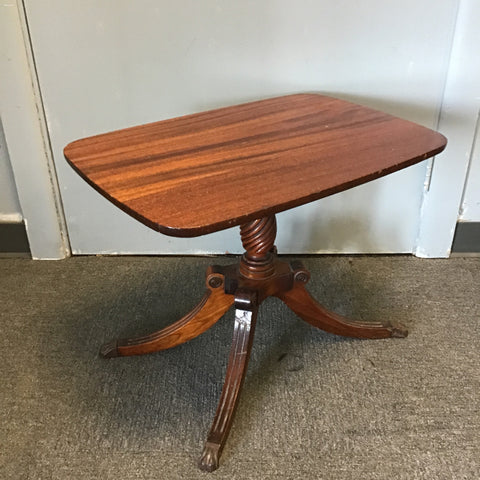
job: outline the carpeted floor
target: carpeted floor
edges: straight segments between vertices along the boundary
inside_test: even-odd
[[[204,270],[209,263],[232,263],[228,258],[79,257],[57,262],[0,259],[1,384],[0,399],[0,479],[289,479],[366,480],[389,479],[480,479],[480,258],[425,260],[402,256],[352,257],[304,257],[313,277],[308,288],[321,302],[340,313],[367,320],[389,319],[403,322],[411,329],[408,339],[356,340],[332,336],[303,323],[278,300],[269,298],[261,307],[251,362],[239,409],[218,471],[209,474],[198,471],[196,464],[220,394],[233,325],[232,311],[205,334],[177,348],[148,356],[102,360],[96,354],[101,343],[117,336],[146,333],[167,325],[192,308],[203,293]]]

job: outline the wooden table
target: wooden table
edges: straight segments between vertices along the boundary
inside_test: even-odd
[[[100,352],[105,357],[145,354],[173,347],[192,339],[207,330],[234,304],[235,308],[234,334],[225,381],[216,414],[200,460],[200,467],[208,472],[218,468],[219,457],[227,438],[245,375],[251,348],[259,304],[269,296],[277,296],[300,317],[315,327],[334,334],[360,338],[406,337],[408,331],[401,325],[352,321],[327,310],[312,298],[305,287],[311,275],[300,262],[287,263],[278,259],[274,245],[276,230],[275,214],[372,180],[431,157],[445,149],[446,139],[440,134],[418,125],[360,105],[321,95],[300,94],[269,99],[125,129],[72,142],[64,150],[67,161],[92,186],[120,208],[144,224],[164,234],[181,237],[193,237],[240,225],[240,234],[245,251],[238,264],[227,266],[209,266],[206,276],[206,293],[198,305],[188,314],[168,327],[141,338],[121,339],[105,344]]]

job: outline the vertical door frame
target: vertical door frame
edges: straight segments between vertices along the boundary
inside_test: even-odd
[[[70,248],[64,216],[49,139],[47,126],[37,78],[23,2],[22,0],[10,0],[0,5],[0,68],[2,72],[2,80],[0,84],[0,100],[2,120],[6,142],[31,252],[33,259],[61,259],[70,255]]]
[[[477,52],[480,41],[480,31],[477,24],[480,17],[480,3],[476,0],[459,0],[457,17],[443,99],[438,125],[438,130],[448,138],[448,144],[446,150],[434,160],[431,171],[426,180],[424,196],[420,216],[420,227],[414,254],[419,257],[430,258],[449,257],[456,226],[459,217],[465,184],[472,155],[480,107],[480,58]]]

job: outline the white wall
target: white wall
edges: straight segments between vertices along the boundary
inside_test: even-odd
[[[458,35],[462,40],[462,45],[460,49],[458,65],[459,77],[463,79],[463,83],[459,82],[458,89],[462,93],[465,103],[468,107],[469,129],[472,133],[470,138],[464,144],[464,154],[468,161],[467,179],[465,184],[459,220],[463,222],[480,222],[480,2],[476,0],[463,0],[463,17],[458,27]]]
[[[182,0],[177,6],[165,0],[134,2],[77,2],[61,0],[11,0],[0,5],[0,108],[21,210],[26,221],[30,244],[35,258],[60,258],[68,252],[50,145],[60,161],[62,146],[73,137],[241,101],[301,90],[319,90],[367,104],[441,130],[450,139],[446,152],[437,158],[425,180],[417,171],[412,199],[409,193],[407,211],[419,207],[425,187],[419,230],[391,228],[390,240],[397,248],[417,236],[416,253],[421,256],[447,256],[464,191],[462,220],[478,221],[479,148],[472,148],[479,110],[479,33],[480,3],[476,0],[457,0],[388,2],[373,0],[364,3],[337,1],[316,2],[303,0],[295,4],[281,0],[234,2],[197,2]],[[325,200],[326,209],[312,206],[306,216],[319,226],[329,226],[328,216],[341,220],[333,226],[340,244],[345,240],[362,243],[374,238],[370,252],[378,248],[377,233],[395,222],[404,205],[399,200],[390,211],[382,203],[402,181],[401,189],[413,187],[405,172],[398,172],[399,176],[376,184],[373,195],[360,189],[346,193],[336,205],[333,197]],[[46,60],[53,69],[42,73],[44,99],[61,91],[58,104],[47,103],[47,129],[24,14],[24,3],[34,15],[30,28],[41,32],[43,39],[33,39],[33,47],[44,51],[35,57],[41,71]],[[352,236],[351,223],[342,224],[342,218],[356,216],[363,197],[381,211],[365,216]],[[119,219],[111,230],[115,238],[117,227],[129,229],[131,238],[152,236],[152,251],[157,249],[155,233]],[[99,204],[78,181],[79,216],[95,212]],[[458,6],[459,13],[440,123],[437,122]],[[87,232],[93,243],[106,238],[94,228],[103,222],[101,215],[89,226],[69,225]],[[309,232],[316,241],[324,242],[326,252],[336,248],[331,238],[322,238],[324,230]],[[139,36],[149,37],[149,32],[158,33],[163,41],[150,38],[150,53],[143,51]],[[151,5],[153,14],[145,17],[138,3]],[[315,20],[300,11],[318,13]],[[221,238],[216,245],[225,247],[228,243]],[[205,19],[206,5],[212,7]],[[92,68],[86,74],[83,63]],[[285,237],[286,249],[292,240]]]
[[[477,122],[475,141],[472,146],[470,160],[467,182],[466,182],[460,217],[459,220],[463,222],[480,222],[480,131],[480,121],[478,121],[480,117],[480,110],[477,118]]]
[[[470,138],[466,139],[464,147],[464,154],[468,161],[467,179],[464,188],[459,220],[466,222],[480,222],[480,27],[480,2],[476,0],[463,0],[460,21],[457,30],[457,35],[462,41],[458,54],[458,64],[452,66],[458,68],[458,77],[462,79],[456,87],[463,97],[464,103],[468,106],[468,110],[464,109],[464,119],[468,111],[469,124],[468,129],[471,133]]]
[[[463,192],[468,193],[464,198],[472,208],[479,200],[480,193],[476,186],[478,181],[478,148],[474,151],[475,134],[478,129],[478,121],[480,106],[480,2],[476,0],[460,0],[447,80],[438,128],[448,139],[447,149],[435,161],[433,171],[428,183],[422,207],[422,216],[416,253],[420,257],[441,257],[449,255],[462,203]],[[470,179],[466,179],[470,168]]]
[[[44,121],[43,108],[36,81],[35,68],[31,54],[29,37],[24,16],[23,3],[19,0],[0,3],[0,114],[2,119],[4,134],[17,189],[19,204],[23,215],[32,257],[40,259],[57,259],[65,257],[68,253],[68,244],[63,226],[63,214],[56,188],[56,177],[51,158],[48,134]]]
[[[2,124],[0,118],[0,222],[22,222],[22,215],[13,174],[11,167]]]
[[[284,94],[305,91],[322,92],[368,105],[431,127],[436,127],[444,89],[458,0],[405,0],[401,2],[370,0],[366,2],[289,0],[244,1],[146,0],[109,2],[62,0],[24,0],[56,167],[74,253],[203,253],[241,250],[237,231],[221,232],[207,238],[178,239],[162,236],[133,220],[95,192],[72,171],[63,158],[62,150],[66,143],[87,135],[230,104]],[[422,163],[382,179],[279,216],[279,248],[284,252],[385,253],[412,252],[418,232],[426,164]]]

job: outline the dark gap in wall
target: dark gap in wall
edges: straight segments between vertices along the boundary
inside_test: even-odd
[[[30,249],[25,226],[23,222],[21,223],[0,223],[0,255],[5,254],[30,254]]]
[[[452,247],[452,253],[480,253],[480,222],[459,222],[457,224]]]

